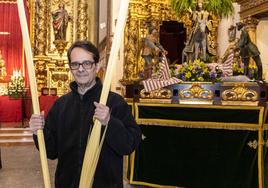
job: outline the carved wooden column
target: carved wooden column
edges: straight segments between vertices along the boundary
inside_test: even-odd
[[[88,19],[89,17],[88,26],[88,37],[90,41],[97,45],[98,37],[97,33],[98,31],[98,13],[99,15],[98,8],[98,0],[91,0],[89,4],[88,5]]]
[[[83,0],[79,0],[78,3],[78,8],[77,25],[77,37],[75,37],[79,40],[83,40],[87,39],[88,24],[87,19],[88,21],[88,17],[87,10],[88,6],[87,1]]]
[[[47,1],[45,0],[41,0],[36,2],[35,21],[35,43],[34,54],[40,56],[44,55],[46,54],[47,40],[47,15],[47,9],[46,4],[47,6]]]

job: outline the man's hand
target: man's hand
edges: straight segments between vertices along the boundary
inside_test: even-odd
[[[31,130],[34,133],[32,134],[37,134],[38,129],[39,130],[42,130],[44,128],[45,120],[44,115],[44,111],[42,111],[40,115],[38,114],[33,114],[30,119],[29,124],[29,126]]]
[[[102,104],[95,102],[94,101],[94,105],[96,106],[95,112],[93,118],[99,120],[102,125],[108,125],[110,118],[110,111],[109,107],[106,106]]]

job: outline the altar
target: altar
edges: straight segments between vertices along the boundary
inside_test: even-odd
[[[241,187],[246,188],[260,188],[267,187],[268,174],[267,169],[267,132],[264,128],[268,121],[266,115],[267,108],[260,106],[233,106],[211,105],[194,105],[172,104],[140,103],[130,104],[135,112],[135,118],[142,130],[143,138],[139,148],[130,156],[128,172],[128,179],[131,184],[140,185],[145,185],[155,187],[185,187],[196,188],[200,187],[235,188]]]
[[[29,119],[32,112],[32,109],[31,98],[19,98],[15,99],[11,98],[8,96],[0,96],[0,122],[19,122],[25,119]],[[56,96],[40,96],[39,99],[40,106],[40,110],[45,112],[45,116],[47,113],[58,97]]]

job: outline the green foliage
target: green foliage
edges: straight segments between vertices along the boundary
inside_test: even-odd
[[[234,8],[232,4],[233,0],[204,0],[204,9],[208,11],[221,18],[227,17],[232,15],[234,12]],[[183,16],[188,11],[190,7],[192,10],[196,10],[198,0],[170,0],[172,8],[173,8],[179,17]]]

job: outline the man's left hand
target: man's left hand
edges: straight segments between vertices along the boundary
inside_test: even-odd
[[[108,107],[105,105],[95,102],[94,101],[94,105],[96,106],[95,112],[93,118],[99,120],[102,125],[108,125],[110,118],[110,111],[109,107]]]

